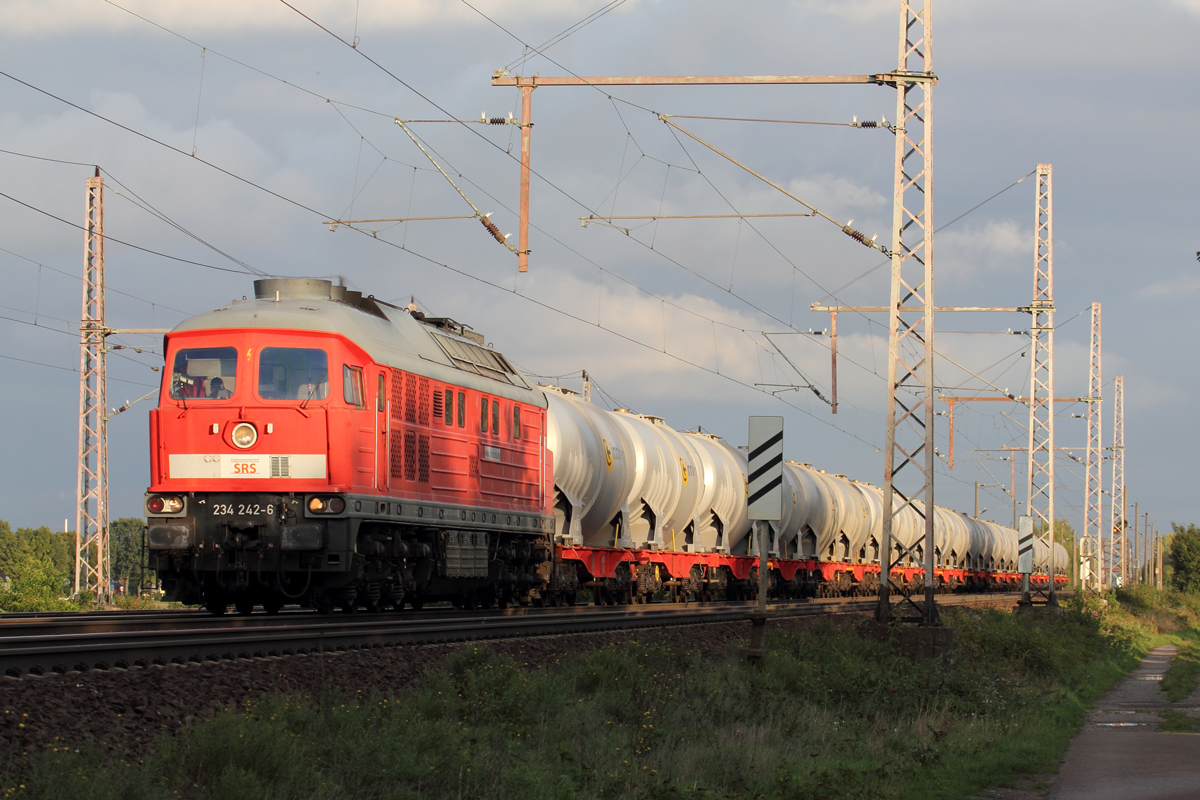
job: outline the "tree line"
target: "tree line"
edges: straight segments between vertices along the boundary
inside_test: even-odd
[[[70,598],[75,569],[75,534],[71,532],[56,532],[47,527],[12,529],[8,523],[0,519],[0,611],[72,610],[80,606],[79,600]],[[127,517],[111,521],[109,527],[111,571],[115,589],[136,596],[142,590],[142,535],[144,519]],[[146,586],[152,585],[153,575],[145,574]]]

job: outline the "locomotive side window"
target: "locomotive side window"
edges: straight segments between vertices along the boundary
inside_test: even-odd
[[[444,417],[445,425],[452,426],[454,419],[454,392],[450,389],[446,389],[444,393],[445,397],[445,412]]]
[[[518,441],[521,437],[521,413],[519,405],[514,404],[513,411],[513,439]]]
[[[492,433],[495,435],[499,435],[500,420],[500,405],[498,400],[493,399],[492,404]]]
[[[482,397],[480,403],[481,412],[480,421],[480,429],[482,433],[487,433],[488,429],[488,415],[489,401],[487,397]]]
[[[300,348],[267,347],[260,352],[258,394],[262,399],[324,400],[328,395],[328,360],[326,352],[320,349]]]
[[[176,354],[171,377],[170,396],[174,399],[227,399],[231,397],[236,384],[237,350],[231,347],[215,348],[197,348],[180,350]]]
[[[458,406],[457,423],[458,427],[463,428],[465,427],[465,415],[466,397],[464,392],[458,392]]]
[[[385,379],[383,374],[378,375],[377,400],[377,411],[381,412],[385,411]]]
[[[358,408],[366,408],[362,368],[348,365],[344,365],[343,374],[343,394],[345,402]]]

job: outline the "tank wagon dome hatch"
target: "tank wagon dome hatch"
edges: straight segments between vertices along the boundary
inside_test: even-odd
[[[334,283],[326,278],[272,278],[255,280],[254,300],[237,300],[224,307],[190,317],[174,328],[170,334],[215,329],[272,329],[326,333],[343,337],[362,348],[378,364],[545,408],[545,399],[519,370],[500,353],[487,347],[483,335],[447,317],[429,317],[414,309],[404,308]]]

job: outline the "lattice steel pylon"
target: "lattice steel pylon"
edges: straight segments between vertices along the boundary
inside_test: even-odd
[[[1081,585],[1096,591],[1100,591],[1104,580],[1102,519],[1103,515],[1102,487],[1103,481],[1102,408],[1102,340],[1101,303],[1093,301],[1091,312],[1090,357],[1088,403],[1088,420],[1085,461],[1085,489],[1083,530],[1080,544],[1081,568]]]
[[[1116,375],[1114,382],[1113,396],[1114,400],[1113,423],[1111,504],[1110,517],[1110,585],[1123,585],[1126,579],[1126,547],[1125,532],[1127,528],[1124,465],[1123,394],[1123,375]]]
[[[895,81],[897,97],[891,286],[890,292],[888,385],[884,479],[885,506],[880,547],[881,575],[876,619],[885,622],[892,618],[891,591],[895,587],[908,601],[908,590],[891,584],[891,568],[917,557],[924,565],[924,603],[915,607],[923,624],[937,624],[939,617],[935,602],[934,497],[934,375],[932,139],[932,87],[937,81],[932,69],[932,0],[919,3],[901,0],[898,68]],[[909,549],[892,539],[893,521],[909,508],[924,521],[925,536]],[[897,481],[903,471],[905,490]]]
[[[1043,525],[1041,538],[1049,544],[1050,560],[1047,598],[1051,604],[1056,603],[1053,566],[1055,503],[1054,376],[1053,344],[1054,339],[1052,165],[1038,163],[1036,170],[1035,227],[1035,263],[1033,297],[1031,304],[1029,424],[1027,488],[1027,515],[1031,517],[1035,530]],[[1028,574],[1023,579],[1021,603],[1028,604],[1031,600]]]
[[[81,359],[80,364],[79,453],[75,541],[76,552],[74,589],[76,594],[92,590],[98,602],[105,603],[110,599],[107,442],[106,337],[107,333],[105,311],[103,180],[97,168],[95,176],[86,179],[85,246],[80,334]]]

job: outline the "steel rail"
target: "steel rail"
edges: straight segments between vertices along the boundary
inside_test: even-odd
[[[753,602],[703,604],[666,604],[556,609],[515,609],[485,612],[424,613],[420,618],[400,614],[336,616],[297,613],[288,617],[206,618],[202,625],[180,629],[104,630],[84,632],[10,634],[7,626],[0,626],[0,674],[11,676],[141,666],[191,663],[411,645],[737,621],[746,619]],[[876,599],[834,599],[776,603],[769,610],[773,617],[790,617],[871,613]],[[944,604],[975,605],[1015,600],[1015,594],[945,595]],[[236,624],[261,619],[263,624]]]

